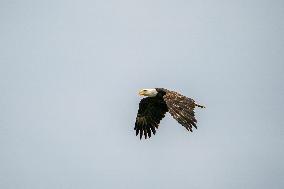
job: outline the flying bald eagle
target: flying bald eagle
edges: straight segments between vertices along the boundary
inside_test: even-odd
[[[192,127],[198,128],[196,125],[197,121],[194,114],[194,109],[196,106],[202,108],[206,108],[203,106],[198,104],[192,99],[182,95],[176,92],[172,91],[162,88],[156,88],[152,89],[143,89],[139,91],[139,95],[147,97],[140,100],[138,112],[136,119],[134,130],[136,130],[136,137],[140,132],[140,140],[144,133],[145,139],[146,139],[151,137],[151,133],[155,134],[160,122],[165,116],[166,112],[169,112],[173,117],[175,119],[183,126],[188,130],[192,132]]]

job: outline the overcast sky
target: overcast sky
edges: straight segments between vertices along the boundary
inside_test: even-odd
[[[190,1],[148,0],[135,1],[131,0],[77,1],[58,0],[46,1],[17,0],[11,1],[1,0],[0,6],[0,189],[106,189],[111,188],[124,189],[128,188],[141,189],[167,188],[192,189],[277,189],[284,188],[284,54],[284,0],[253,0],[217,1],[203,0]],[[207,109],[196,109],[199,129],[190,134],[168,114],[162,121],[156,135],[150,139],[140,141],[133,129],[140,98],[137,94],[140,88],[162,87],[178,91],[202,104],[207,105]]]

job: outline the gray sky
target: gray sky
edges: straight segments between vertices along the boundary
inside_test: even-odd
[[[220,0],[176,1],[131,0],[115,1],[69,1],[65,0],[43,1],[18,0],[10,1],[0,1],[0,188],[7,189],[65,189],[115,188],[119,189],[132,188],[139,189],[150,188],[211,189],[268,188],[277,189],[284,188],[284,107],[284,3],[280,0],[248,0],[224,1]],[[189,133],[168,115],[162,122],[157,134],[149,140],[140,140],[135,135],[133,128],[140,98],[137,94],[139,88],[162,87],[178,91],[207,106],[207,109],[197,109],[198,130]]]

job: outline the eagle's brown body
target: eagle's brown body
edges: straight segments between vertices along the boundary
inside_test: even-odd
[[[144,134],[146,140],[147,137],[151,138],[151,133],[155,134],[160,122],[165,116],[166,112],[169,112],[173,117],[175,119],[183,126],[188,130],[192,132],[193,127],[197,128],[196,124],[197,122],[194,113],[194,108],[197,106],[203,108],[205,107],[197,104],[196,104],[194,100],[180,94],[179,93],[162,88],[149,89],[154,91],[154,95],[147,95],[147,90],[141,90],[139,94],[141,94],[145,96],[150,96],[142,99],[139,104],[138,114],[137,115],[135,125],[136,135],[140,134],[140,140]]]

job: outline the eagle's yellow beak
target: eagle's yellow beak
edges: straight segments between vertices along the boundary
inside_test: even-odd
[[[144,96],[145,95],[143,90],[140,90],[138,94],[141,96]]]

